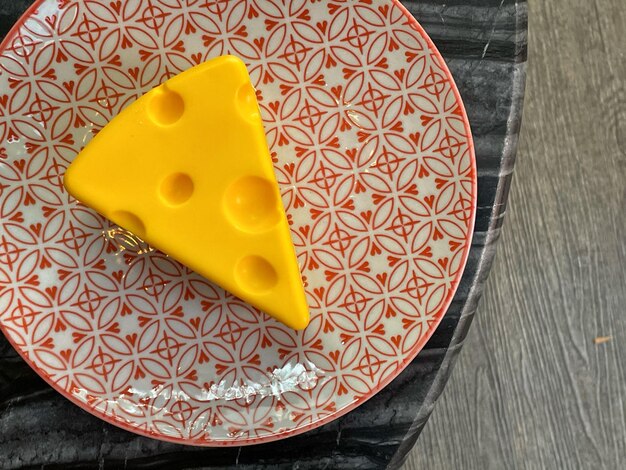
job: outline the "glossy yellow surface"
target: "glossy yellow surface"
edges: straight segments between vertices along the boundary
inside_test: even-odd
[[[220,286],[292,328],[303,329],[309,322],[308,308],[288,224],[275,177],[254,90],[243,62],[232,56],[223,56],[207,62],[177,76],[137,100],[106,126],[79,155],[66,172],[64,185],[74,197]]]

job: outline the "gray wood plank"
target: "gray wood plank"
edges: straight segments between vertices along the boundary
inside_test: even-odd
[[[626,467],[626,175],[626,70],[624,30],[626,15],[623,0],[572,0],[567,4],[530,0],[529,71],[522,138],[507,218],[494,267],[478,315],[449,384],[404,469],[573,468],[615,469]],[[610,340],[596,345],[595,337],[610,336]]]

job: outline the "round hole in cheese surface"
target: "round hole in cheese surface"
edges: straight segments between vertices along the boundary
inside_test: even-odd
[[[254,122],[260,122],[260,113],[255,89],[251,83],[246,83],[237,91],[237,105],[240,113],[244,119]]]
[[[244,290],[256,294],[265,292],[270,290],[278,283],[278,276],[276,271],[272,265],[265,259],[259,256],[252,255],[245,257],[238,261],[235,267],[235,278],[240,287]]]
[[[189,200],[193,194],[194,190],[194,183],[190,176],[184,173],[175,173],[169,176],[161,183],[160,193],[165,203],[175,206],[183,204]]]
[[[224,207],[227,218],[238,229],[246,232],[257,233],[269,230],[280,221],[281,205],[277,190],[271,182],[264,178],[253,176],[246,176],[235,181],[228,187],[224,195]]]
[[[168,89],[164,85],[152,92],[150,100],[148,104],[148,113],[150,118],[155,124],[165,126],[171,125],[177,122],[183,116],[185,109],[184,99],[177,93]]]

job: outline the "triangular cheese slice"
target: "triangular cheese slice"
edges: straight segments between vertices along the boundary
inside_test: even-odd
[[[134,102],[97,134],[66,171],[64,183],[70,194],[106,217],[240,298],[294,329],[304,329],[309,321],[308,307],[286,216],[282,205],[255,93],[244,63],[234,56],[223,56],[201,64],[171,79]]]

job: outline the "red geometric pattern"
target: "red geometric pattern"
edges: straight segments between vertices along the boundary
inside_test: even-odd
[[[316,427],[359,405],[395,377],[418,352],[443,316],[460,279],[471,237],[476,196],[474,159],[470,132],[460,99],[445,64],[424,33],[397,1],[213,0],[46,0],[6,39],[0,60],[0,321],[3,331],[29,363],[62,393],[100,417],[131,430],[164,439],[209,445],[236,445],[267,441]],[[258,97],[311,308],[311,325],[303,332],[292,331],[220,289],[73,200],[62,187],[62,174],[80,149],[123,108],[163,80],[222,53],[238,55],[248,64]]]

